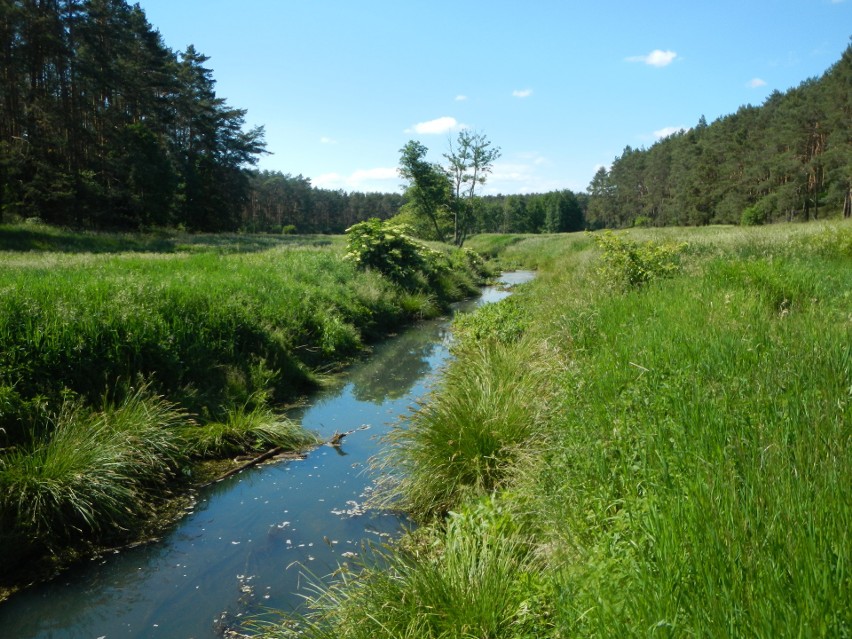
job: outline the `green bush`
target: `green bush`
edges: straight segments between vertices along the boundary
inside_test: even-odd
[[[397,284],[410,288],[416,285],[418,273],[425,271],[427,265],[424,256],[424,247],[407,235],[405,228],[384,222],[377,218],[373,218],[354,225],[347,230],[347,258],[352,260],[360,269],[374,269]]]
[[[744,209],[741,216],[740,223],[743,226],[757,226],[765,224],[767,216],[764,208],[758,205],[754,205]]]
[[[648,241],[642,244],[625,239],[608,231],[596,237],[596,244],[601,250],[604,263],[600,271],[606,282],[615,287],[630,288],[638,287],[656,279],[672,276],[680,270],[679,257],[686,247],[686,243],[672,243],[660,244]]]

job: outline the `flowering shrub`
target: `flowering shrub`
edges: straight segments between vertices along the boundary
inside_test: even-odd
[[[394,225],[376,218],[372,218],[364,222],[358,223],[347,229],[348,243],[346,258],[352,260],[361,269],[374,269],[398,284],[411,289],[416,285],[418,274],[427,269],[428,263],[427,253],[433,251],[419,244],[407,235],[405,227]]]
[[[623,238],[607,230],[607,232],[596,237],[596,243],[601,250],[604,263],[600,271],[609,284],[619,287],[632,288],[638,287],[659,278],[672,276],[680,271],[679,256],[686,247],[685,243],[675,243],[659,244],[652,242],[641,244]]]

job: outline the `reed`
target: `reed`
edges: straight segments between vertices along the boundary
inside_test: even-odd
[[[515,465],[544,441],[541,425],[548,405],[547,354],[542,346],[531,341],[499,342],[492,339],[460,347],[457,360],[449,365],[438,388],[413,414],[404,427],[395,428],[387,437],[385,454],[377,466],[387,472],[377,494],[381,503],[401,508],[422,519],[445,514],[469,499],[489,494],[505,485]]]

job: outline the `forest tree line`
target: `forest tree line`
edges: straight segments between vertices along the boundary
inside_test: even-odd
[[[324,189],[312,186],[309,178],[272,171],[250,171],[249,175],[250,195],[243,210],[240,229],[250,232],[275,233],[341,233],[353,224],[374,217],[384,220],[394,217],[417,230],[419,222],[404,214],[407,197],[402,193],[366,193]],[[541,194],[505,195],[487,195],[476,198],[471,225],[473,233],[490,232],[521,233],[564,232],[584,230],[587,196],[564,190]],[[428,226],[416,233],[431,239]]]
[[[181,225],[194,230],[230,230],[238,227],[251,188],[246,170],[264,151],[263,128],[245,129],[245,110],[231,107],[216,94],[212,71],[204,65],[208,58],[190,46],[179,54],[167,48],[138,5],[131,6],[124,0],[0,0],[0,211],[5,219],[37,217],[48,223],[94,228],[138,228]]]
[[[852,216],[852,44],[837,63],[818,79],[810,79],[785,93],[774,91],[760,107],[749,105],[708,125],[703,116],[694,128],[667,137],[647,149],[626,148],[608,169],[600,168],[588,188],[589,200],[587,223],[593,228],[641,225],[701,225],[713,223],[741,223],[752,224],[776,221],[805,221],[839,213]]]
[[[181,227],[195,231],[338,233],[370,216],[385,219],[404,213],[411,198],[401,193],[350,193],[313,187],[308,178],[252,169],[265,150],[263,128],[246,128],[245,110],[229,106],[217,93],[208,58],[191,46],[178,53],[167,47],[140,7],[121,0],[0,0],[0,222],[34,217],[53,224],[86,228],[124,228]],[[761,107],[747,106],[708,125],[703,116],[694,128],[674,134],[645,149],[626,148],[608,169],[599,169],[584,195],[567,191],[530,195],[471,197],[466,213],[471,232],[556,232],[640,224],[687,225],[812,219],[839,211],[852,215],[852,45],[820,79],[811,79],[785,93],[774,92]]]

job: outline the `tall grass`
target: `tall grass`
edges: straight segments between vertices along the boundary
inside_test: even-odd
[[[300,623],[262,626],[262,635],[271,639],[299,636],[320,639],[369,639],[384,637],[420,639],[515,638],[536,636],[536,628],[545,625],[549,611],[544,586],[535,571],[541,568],[526,537],[512,522],[497,501],[486,500],[450,517],[444,528],[429,531],[406,549],[373,549],[356,563],[357,571],[345,566],[338,582],[330,588],[319,586],[319,595],[310,602],[311,610]]]
[[[342,258],[342,247],[276,249],[252,254],[80,255],[60,260],[55,253],[36,255],[4,254],[0,260],[3,294],[0,298],[0,387],[9,407],[0,417],[10,443],[18,440],[31,417],[26,411],[35,397],[45,397],[56,405],[68,389],[94,403],[107,392],[120,398],[124,388],[141,375],[159,392],[205,419],[223,419],[219,406],[241,405],[268,390],[273,401],[282,402],[317,385],[313,369],[354,356],[362,346],[410,318],[439,313],[453,291],[464,296],[469,290],[468,274],[459,275],[464,283],[432,297],[402,292],[375,273],[359,272]]]
[[[491,350],[464,346],[438,393],[397,435],[396,462],[402,470],[403,505],[436,513],[472,508],[466,498],[492,490],[514,524],[529,532],[524,543],[535,551],[523,556],[500,596],[486,602],[498,617],[508,593],[531,583],[541,602],[529,624],[506,636],[553,637],[843,637],[852,635],[852,324],[852,229],[848,224],[786,225],[755,229],[665,229],[656,240],[687,243],[679,273],[635,287],[611,288],[598,250],[587,237],[546,237],[505,243],[516,261],[528,254],[544,270],[522,297],[523,343],[547,343],[546,409],[539,412],[515,451],[525,463],[508,465],[494,483],[463,481],[469,468],[496,470],[489,452],[458,454],[455,443],[512,414],[506,403],[466,402],[461,398],[493,396],[477,378],[499,380],[499,395],[511,395],[516,379],[541,366],[542,354],[534,349]],[[430,636],[432,608],[403,608],[404,592],[371,584],[395,583],[420,593],[397,569],[379,577],[370,569],[365,580],[335,585],[327,592],[346,614],[325,616],[326,636],[362,626],[381,636]],[[424,551],[405,574],[439,572],[431,581],[447,600],[465,600],[446,580],[450,572],[439,543],[434,552]],[[502,630],[473,625],[483,614],[471,612],[467,635],[442,628],[447,636],[504,636]],[[436,518],[424,534],[444,535],[454,521]],[[655,240],[652,230],[629,233],[637,241]],[[478,587],[475,570],[464,577],[469,589]],[[515,371],[506,375],[482,375],[493,368]],[[509,544],[516,534],[502,530],[497,534]],[[385,559],[392,568],[405,553]],[[504,325],[500,314],[492,313],[497,329]],[[482,339],[478,331],[467,331],[468,339]],[[375,611],[390,611],[392,623]]]
[[[446,260],[458,269],[447,268],[433,290],[403,291],[378,273],[359,271],[343,258],[343,241],[336,239],[224,236],[136,237],[71,233],[40,227],[3,230],[0,257],[0,543],[0,569],[32,552],[56,552],[80,539],[99,543],[120,536],[149,515],[186,461],[278,446],[299,449],[316,442],[315,438],[275,414],[273,408],[318,386],[320,377],[360,353],[365,343],[388,333],[405,321],[441,312],[453,297],[467,295],[479,274],[461,250],[448,250]],[[136,390],[144,379],[145,398]]]
[[[542,445],[544,437],[541,428],[548,405],[547,372],[547,352],[541,345],[525,340],[506,343],[488,339],[464,347],[459,353],[459,359],[448,366],[438,390],[412,416],[405,426],[393,430],[387,438],[386,452],[379,465],[387,472],[379,493],[384,504],[399,507],[421,519],[447,513],[469,499],[488,494],[505,485],[515,465]],[[529,365],[530,360],[540,360],[534,365]]]
[[[179,427],[186,422],[186,415],[174,406],[142,389],[127,397],[121,405],[93,412],[74,402],[66,402],[52,418],[50,428],[35,434],[27,444],[20,445],[0,456],[0,519],[2,523],[0,563],[7,566],[27,557],[27,551],[56,550],[82,538],[105,541],[121,536],[152,513],[153,506],[186,459],[180,444]]]
[[[245,405],[230,412],[225,421],[185,425],[180,432],[185,441],[184,447],[192,457],[217,459],[252,451],[263,451],[275,448],[280,448],[291,451],[298,451],[319,443],[318,438],[287,418],[277,415],[267,407]]]

